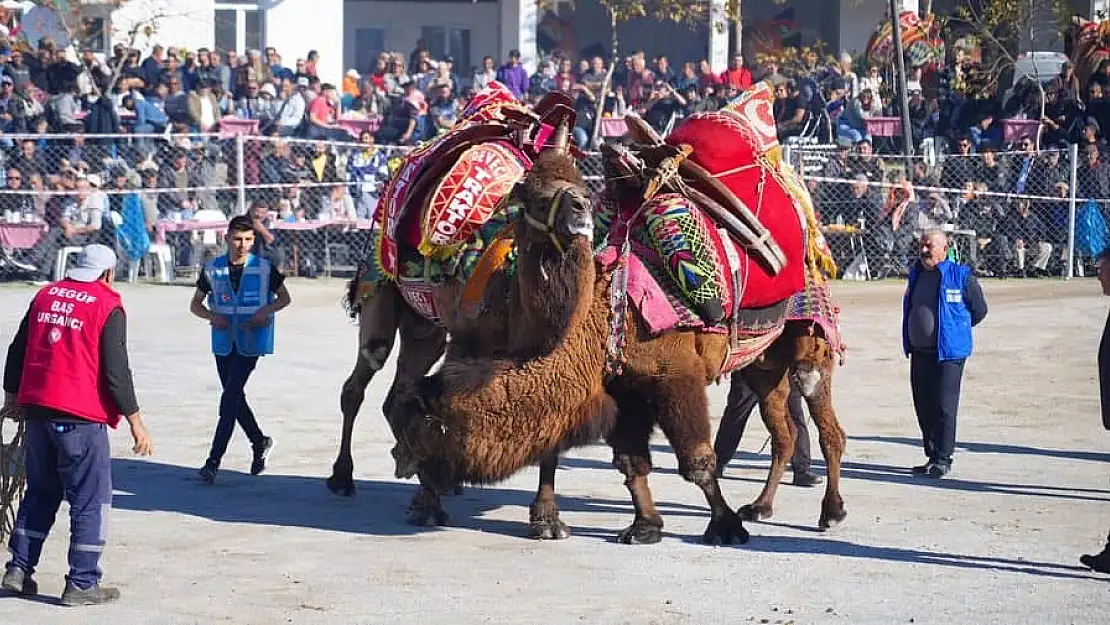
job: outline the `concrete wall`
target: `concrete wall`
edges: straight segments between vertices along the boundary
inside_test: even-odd
[[[376,2],[347,1],[342,8],[344,43],[343,52],[344,66],[355,67],[355,30],[365,27],[378,27],[384,30],[385,50],[401,52],[407,56],[414,48],[424,26],[443,26],[470,30],[471,60],[476,66],[484,55],[491,55],[501,63],[509,50],[500,50],[501,36],[499,3]],[[356,67],[363,74],[371,68]],[[457,68],[461,74],[467,68]]]
[[[329,82],[338,86],[347,67],[344,45],[346,32],[344,24],[345,11],[344,0],[262,0],[258,5],[265,10],[264,19],[265,41],[267,46],[274,46],[282,56],[283,63],[291,67],[297,58],[304,58],[310,50],[316,50],[319,55],[317,73],[322,82]]]

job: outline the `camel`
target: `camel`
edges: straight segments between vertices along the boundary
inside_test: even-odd
[[[452,277],[429,290],[438,315],[433,321],[425,311],[417,311],[403,295],[396,280],[381,280],[369,285],[369,292],[360,291],[367,286],[358,275],[348,283],[346,306],[350,315],[359,321],[358,344],[355,365],[342,387],[340,402],[343,419],[340,446],[327,486],[335,495],[354,496],[352,440],[355,421],[364,401],[366,388],[391,355],[398,333],[402,340],[394,379],[382,409],[395,437],[399,434],[394,411],[399,399],[413,392],[415,381],[420,380],[446,352],[448,359],[501,356],[521,358],[525,355],[541,355],[553,348],[561,336],[551,332],[542,334],[514,332],[508,313],[512,301],[517,310],[533,311],[529,318],[537,326],[553,328],[564,324],[558,319],[568,314],[574,300],[559,297],[554,303],[532,299],[511,288],[505,263],[492,266],[485,285],[463,282]],[[590,211],[566,211],[566,219],[549,222],[554,235],[571,247],[575,241],[589,260],[593,228]],[[537,498],[553,491],[557,453],[538,459],[541,475]],[[559,538],[570,535],[564,524],[550,525],[537,520],[532,530],[539,538]],[[409,522],[423,526],[430,518],[421,512],[426,507],[418,504],[429,496],[421,488],[414,496]],[[589,207],[589,196],[577,187],[559,195],[559,202]],[[462,303],[478,286],[483,307],[479,314],[465,313]],[[565,122],[556,133],[551,147],[565,148],[570,126]],[[500,242],[513,243],[511,222],[498,236]],[[439,524],[447,523],[446,515],[441,514],[432,519]],[[416,250],[402,250],[412,255]]]
[[[785,407],[792,380],[803,396],[818,430],[820,447],[827,467],[826,488],[817,525],[820,530],[827,530],[845,520],[846,512],[840,492],[841,461],[847,437],[836,416],[832,401],[832,375],[838,358],[830,331],[814,321],[791,320],[786,323],[784,332],[755,363],[742,370],[741,374],[761,399],[761,417],[771,437],[772,460],[764,486],[756,500],[741,507],[738,512],[744,521],[766,520],[772,516],[774,498],[794,448],[796,428]]]
[[[618,533],[619,543],[649,544],[661,541],[663,522],[652,500],[647,480],[652,468],[648,441],[655,426],[659,425],[678,456],[680,474],[700,488],[710,508],[710,522],[702,538],[709,543],[743,543],[750,539],[740,516],[728,506],[714,472],[716,462],[711,443],[706,385],[725,373],[726,357],[736,368],[750,363],[763,354],[760,364],[743,374],[761,396],[762,412],[769,416],[782,470],[793,440],[783,411],[788,391],[787,372],[797,353],[787,348],[766,351],[784,329],[786,300],[754,310],[735,310],[740,327],[766,329],[741,336],[680,328],[654,335],[640,310],[621,301],[624,284],[613,285],[620,270],[575,260],[569,269],[577,275],[577,305],[567,327],[530,327],[536,334],[553,331],[564,338],[551,354],[521,363],[502,358],[448,360],[436,374],[421,381],[419,394],[404,410],[403,433],[393,451],[397,477],[418,476],[425,487],[427,516],[442,515],[440,496],[459,482],[488,483],[502,480],[541,457],[609,426],[614,403],[617,417],[605,439],[614,452],[614,464],[624,475],[636,512],[632,525]],[[523,220],[517,230],[522,260],[533,255],[546,270],[538,275],[519,267],[513,280],[531,287],[533,296],[551,302],[558,294],[548,290],[548,275],[567,270],[561,260],[565,255],[547,226],[569,208],[554,199],[575,182],[573,158],[557,152],[544,156],[565,161],[565,166],[533,170],[526,177],[533,192],[523,197]],[[838,492],[824,501],[820,525],[827,528],[845,517]],[[822,429],[822,446],[834,457],[843,446],[843,433],[838,427]],[[673,177],[680,169],[672,153],[670,165],[657,168]],[[758,501],[769,512],[773,487]],[[660,189],[660,176],[645,186]],[[732,358],[744,353],[739,364]]]

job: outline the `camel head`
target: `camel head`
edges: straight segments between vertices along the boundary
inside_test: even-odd
[[[536,159],[531,170],[517,187],[516,194],[522,204],[521,219],[517,229],[518,242],[525,248],[535,245],[545,246],[550,243],[560,254],[580,241],[592,246],[594,231],[594,208],[589,190],[578,169],[576,160],[567,149],[568,129],[564,123],[557,131],[554,147],[544,151]]]
[[[807,333],[796,338],[794,342],[794,363],[791,369],[792,380],[802,395],[808,398],[818,396],[824,387],[824,377],[830,373],[836,361],[835,355],[832,348],[820,329],[814,323]]]
[[[395,478],[404,479],[419,476],[422,484],[438,493],[450,492],[454,488],[456,472],[450,456],[450,431],[444,419],[434,414],[434,389],[426,388],[438,384],[437,375],[422,379],[420,391],[403,403],[396,433],[398,441],[390,452],[395,462]]]

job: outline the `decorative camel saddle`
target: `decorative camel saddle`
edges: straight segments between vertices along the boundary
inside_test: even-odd
[[[491,262],[498,267],[509,259],[513,249],[506,235],[506,226],[511,222],[515,208],[507,202],[515,185],[531,168],[533,160],[554,137],[554,131],[560,124],[574,125],[575,115],[570,99],[559,93],[548,94],[532,110],[521,104],[507,88],[495,81],[471,98],[459,121],[449,131],[409,153],[385,185],[375,217],[376,233],[367,266],[362,276],[363,293],[370,292],[375,284],[383,280],[395,280],[403,296],[416,311],[435,322],[442,317],[431,295],[432,288],[450,276],[464,282],[474,274],[489,278]]]
[[[768,86],[763,82],[733,104],[718,112],[694,114],[679,126],[664,141],[635,117],[629,120],[632,145],[604,147],[607,187],[596,219],[600,237],[608,232],[609,244],[598,257],[603,267],[617,271],[615,282],[638,309],[652,334],[659,334],[678,327],[730,334],[733,340],[725,371],[747,365],[781,333],[791,308],[797,307],[797,295],[807,293],[807,280],[821,282],[836,271],[824,238],[820,233],[808,193],[794,171],[782,160],[772,113],[772,98]]]

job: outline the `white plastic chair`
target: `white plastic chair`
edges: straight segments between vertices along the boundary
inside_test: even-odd
[[[68,260],[71,255],[75,256],[81,252],[82,247],[78,246],[64,246],[58,250],[56,257],[53,275],[55,281],[62,279],[66,271]]]

